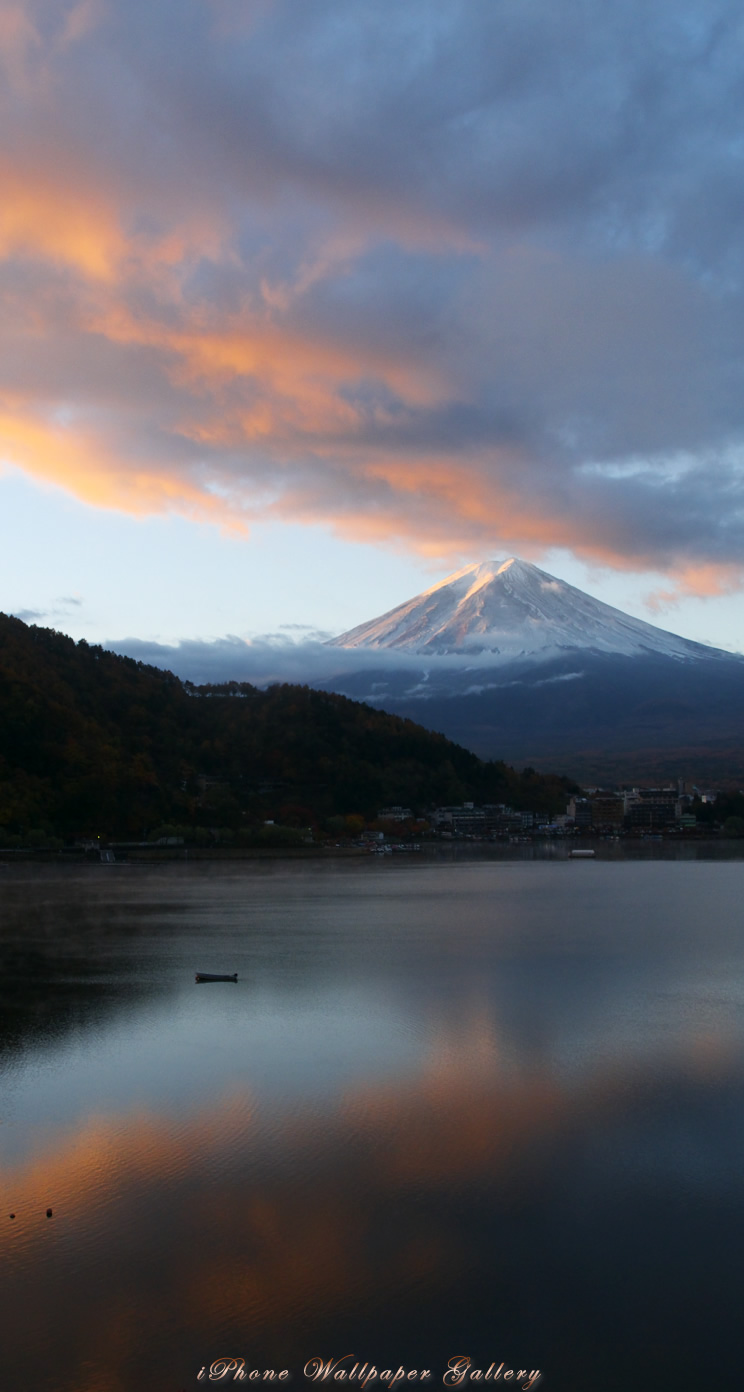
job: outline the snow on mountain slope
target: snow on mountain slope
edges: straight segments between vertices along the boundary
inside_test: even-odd
[[[515,557],[502,562],[489,561],[464,568],[402,605],[332,640],[330,645],[344,648],[391,649],[403,653],[487,658],[490,666],[523,657],[544,658],[566,649],[632,656],[653,653],[677,659],[730,658],[730,654],[692,642],[628,615]]]

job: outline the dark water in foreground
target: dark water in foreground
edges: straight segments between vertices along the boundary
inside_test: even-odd
[[[609,862],[414,862],[379,860],[303,865],[290,862],[69,870],[0,868],[0,1385],[9,1392],[171,1392],[211,1385],[196,1375],[218,1357],[244,1357],[248,1368],[290,1370],[289,1387],[310,1387],[302,1368],[314,1355],[432,1373],[428,1386],[440,1386],[450,1357],[471,1356],[471,1370],[503,1366],[499,1387],[523,1385],[538,1368],[545,1392],[738,1387],[744,1233],[744,860]],[[196,970],[240,972],[239,984],[194,985]]]

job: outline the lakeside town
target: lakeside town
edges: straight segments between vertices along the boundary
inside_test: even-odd
[[[254,828],[249,838],[228,828],[163,825],[137,841],[87,837],[61,842],[47,838],[42,842],[0,846],[0,858],[55,857],[108,861],[134,859],[270,854],[329,850],[386,853],[420,851],[426,843],[466,842],[524,844],[543,839],[663,839],[744,838],[744,790],[703,789],[680,780],[662,787],[588,787],[568,799],[562,815],[516,809],[504,803],[479,805],[469,800],[458,805],[439,806],[422,815],[401,804],[380,808],[374,818],[366,820],[358,814],[327,818],[323,825],[298,829],[267,818],[258,833]]]
[[[469,802],[456,806],[437,807],[427,818],[426,829],[441,839],[520,840],[536,837],[599,837],[696,836],[744,836],[744,792],[702,789],[681,780],[662,787],[590,787],[567,800],[565,813],[554,815],[515,809],[503,804],[479,806]],[[412,816],[410,808],[393,807],[380,810],[379,822],[407,823]],[[391,824],[390,838],[395,839]]]

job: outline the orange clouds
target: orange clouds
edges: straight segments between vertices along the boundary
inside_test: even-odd
[[[49,183],[27,182],[12,171],[0,169],[0,187],[3,191],[0,206],[0,258],[10,258],[16,256],[38,258],[71,267],[83,276],[95,280],[112,280],[117,264],[124,254],[126,245],[114,215],[102,200],[82,199],[77,192]]]
[[[712,598],[736,593],[744,587],[744,564],[726,562],[686,565],[673,569],[671,573],[675,588],[657,590],[646,597],[645,603],[653,612],[660,613],[679,604],[684,598]]]
[[[351,538],[397,542],[441,558],[501,547],[534,556],[558,545],[602,565],[679,573],[684,593],[722,593],[741,553],[741,463],[729,447],[742,436],[739,317],[713,277],[697,276],[693,254],[671,258],[635,235],[635,203],[624,223],[622,186],[613,194],[610,236],[599,189],[608,163],[583,149],[594,128],[582,109],[563,131],[565,158],[547,159],[544,126],[526,115],[552,88],[559,31],[542,47],[530,31],[535,87],[526,105],[508,88],[481,92],[483,51],[508,53],[512,32],[495,41],[500,19],[460,10],[433,32],[428,8],[371,26],[363,47],[334,4],[297,13],[282,0],[245,9],[190,0],[175,4],[0,2],[0,130],[0,397],[17,401],[2,440],[6,459],[92,503],[134,512],[169,511],[240,526],[253,516],[325,523]],[[563,59],[578,91],[593,68],[573,31]],[[572,106],[572,84],[563,80],[553,99]],[[678,477],[666,466],[682,453],[692,462]],[[31,326],[43,348],[36,362],[27,345]],[[410,36],[428,34],[420,52]]]
[[[151,469],[134,467],[111,453],[105,442],[84,429],[34,419],[29,412],[0,410],[0,455],[20,465],[35,478],[64,488],[85,502],[96,506],[121,509],[140,516],[168,510],[205,519],[233,529],[242,527],[241,521],[223,500],[190,483]]]

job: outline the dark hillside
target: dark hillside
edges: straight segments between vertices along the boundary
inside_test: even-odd
[[[334,694],[296,686],[274,686],[263,692],[245,683],[203,688],[183,684],[172,674],[0,614],[0,829],[11,836],[38,829],[65,836],[81,833],[138,837],[161,822],[241,828],[270,816],[304,825],[338,814],[374,815],[380,806],[398,802],[419,811],[431,804],[464,801],[505,801],[539,810],[560,809],[566,799],[566,780],[526,772],[523,776],[499,762],[483,763],[474,754],[409,721]]]

